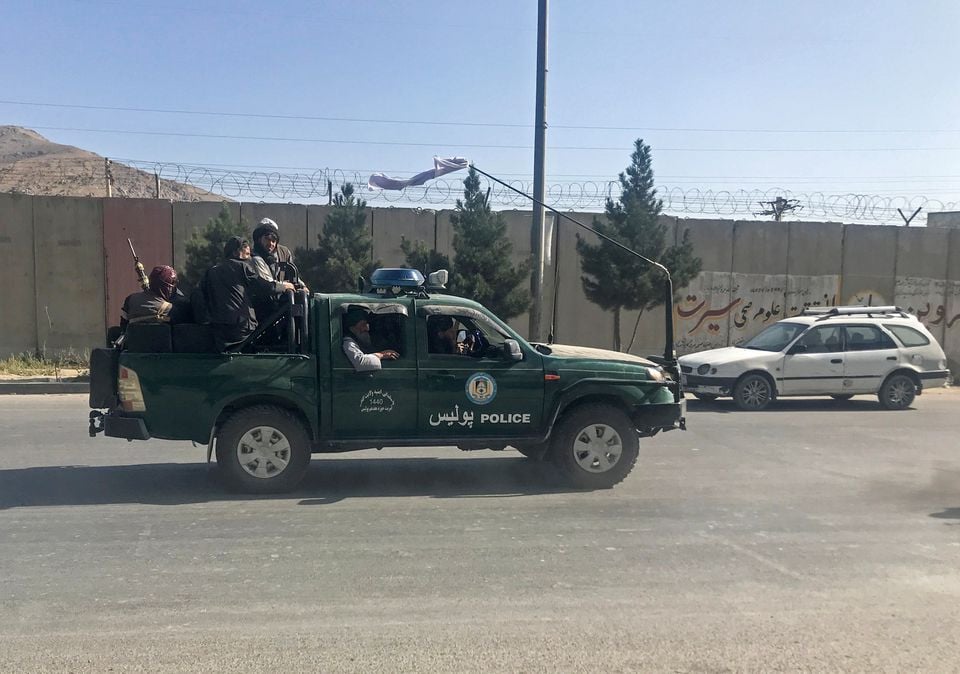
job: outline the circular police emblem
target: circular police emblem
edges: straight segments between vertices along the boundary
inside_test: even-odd
[[[497,388],[495,380],[489,375],[485,373],[476,373],[467,380],[465,389],[468,399],[478,405],[484,405],[490,403],[495,397]]]

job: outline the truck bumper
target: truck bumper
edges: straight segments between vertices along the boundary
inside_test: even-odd
[[[679,429],[685,431],[686,399],[677,403],[669,404],[644,405],[636,407],[632,416],[637,429],[643,437],[653,436],[659,432]]]
[[[91,410],[89,420],[89,433],[92,438],[102,431],[106,437],[113,437],[131,440],[149,440],[151,436],[145,425],[143,419],[134,417],[125,417],[113,412],[105,413]]]

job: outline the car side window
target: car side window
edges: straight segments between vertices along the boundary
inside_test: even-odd
[[[869,325],[849,325],[844,328],[846,335],[846,351],[865,351],[896,348],[896,345],[891,338],[875,326]]]
[[[885,324],[885,327],[894,334],[901,343],[906,347],[910,347],[923,346],[929,344],[930,340],[924,334],[917,330],[907,326],[891,324]]]
[[[798,343],[806,348],[802,349],[804,353],[829,353],[840,352],[842,349],[841,332],[842,328],[839,326],[818,326],[813,328],[802,336]]]

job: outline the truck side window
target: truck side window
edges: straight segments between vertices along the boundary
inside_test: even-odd
[[[404,339],[404,324],[405,316],[398,314],[388,314],[384,315],[372,315],[370,321],[370,332],[373,351],[393,350],[399,353],[401,358],[405,356],[407,351]]]

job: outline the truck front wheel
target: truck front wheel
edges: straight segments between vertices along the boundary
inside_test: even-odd
[[[562,419],[555,433],[551,448],[551,458],[566,479],[572,486],[583,489],[601,489],[610,488],[620,482],[629,474],[636,462],[639,452],[639,437],[629,417],[617,408],[605,405],[586,405],[575,410]]]
[[[310,447],[309,438],[301,422],[290,411],[274,406],[262,405],[242,409],[234,413],[225,423],[217,436],[216,449],[217,462],[225,481],[230,488],[249,493],[276,493],[293,490],[304,476],[310,460]]]

